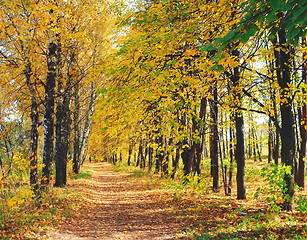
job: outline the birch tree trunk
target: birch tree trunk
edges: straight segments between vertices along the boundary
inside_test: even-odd
[[[95,87],[94,83],[91,83],[90,98],[88,109],[85,119],[83,130],[81,131],[80,150],[80,165],[82,165],[86,159],[88,147],[88,141],[92,127],[92,117],[94,112],[94,108],[96,96],[95,91]]]

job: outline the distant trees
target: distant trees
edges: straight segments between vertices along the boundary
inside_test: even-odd
[[[156,171],[167,173],[163,166],[168,166],[173,179],[181,159],[185,176],[200,174],[201,159],[208,156],[208,143],[210,143],[211,171],[213,178],[213,191],[219,191],[219,177],[221,172],[226,194],[231,192],[233,165],[237,165],[237,199],[246,199],[245,178],[245,153],[249,146],[253,151],[253,155],[261,159],[261,149],[264,145],[254,128],[256,122],[254,114],[262,114],[270,122],[267,149],[269,156],[277,165],[280,156],[283,164],[290,169],[291,174],[286,174],[287,190],[285,194],[284,209],[293,208],[295,154],[294,150],[299,142],[295,139],[293,105],[298,104],[304,108],[305,88],[301,68],[292,65],[295,60],[299,66],[306,66],[306,57],[302,59],[304,48],[299,40],[306,35],[302,25],[307,19],[303,17],[305,6],[296,1],[221,1],[217,2],[211,1],[204,3],[200,1],[163,1],[140,7],[130,15],[124,16],[126,34],[119,34],[117,41],[117,51],[109,60],[105,71],[111,83],[102,89],[98,98],[96,117],[94,121],[95,133],[89,150],[108,159],[116,152],[126,152],[131,166],[133,153],[138,151],[141,161],[146,160],[148,146],[156,157]],[[244,119],[248,115],[252,122],[248,144],[245,144],[247,132],[244,128]],[[302,149],[304,149],[304,131],[302,127],[300,131]],[[132,143],[131,139],[139,139],[140,144]],[[148,157],[148,164],[139,165],[151,167],[151,161]],[[97,139],[102,139],[103,151],[100,143]],[[210,110],[203,105],[208,102]],[[302,173],[304,164],[300,160]],[[278,144],[281,138],[281,152]]]

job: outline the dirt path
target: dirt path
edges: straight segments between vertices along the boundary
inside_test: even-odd
[[[166,194],[165,190],[142,183],[140,178],[138,181],[128,178],[126,172],[115,172],[110,165],[103,163],[93,163],[86,166],[92,169],[92,178],[70,183],[70,186],[78,191],[82,192],[82,208],[74,214],[70,221],[53,231],[49,231],[42,239],[144,239],[178,239],[178,234],[182,228],[178,219],[170,215],[171,207],[169,202],[163,198]]]

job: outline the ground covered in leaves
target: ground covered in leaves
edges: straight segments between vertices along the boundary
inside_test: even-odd
[[[222,187],[218,193],[213,193],[211,177],[205,168],[202,178],[193,177],[184,185],[179,173],[175,181],[168,178],[161,178],[157,175],[134,168],[122,166],[115,166],[105,163],[87,163],[79,175],[71,175],[68,184],[65,188],[54,188],[41,206],[29,205],[22,205],[25,209],[15,213],[16,217],[12,219],[12,214],[5,217],[12,220],[6,223],[0,232],[0,239],[128,239],[253,239],[307,239],[307,212],[306,191],[298,191],[295,199],[304,199],[293,212],[271,212],[270,205],[266,200],[268,196],[258,192],[258,199],[253,198],[258,188],[266,185],[260,175],[260,168],[263,163],[249,163],[246,170],[247,200],[236,200],[236,189],[233,183],[232,196],[225,196]]]
[[[41,237],[52,239],[307,239],[307,216],[296,211],[275,213],[268,211],[268,204],[260,199],[255,199],[253,195],[257,188],[264,184],[259,179],[259,173],[258,168],[247,166],[247,183],[248,193],[247,200],[236,200],[235,187],[231,196],[225,196],[222,187],[219,193],[212,193],[210,177],[205,175],[203,179],[192,181],[185,185],[179,180],[173,181],[166,178],[162,179],[140,170],[116,171],[108,163],[93,163],[86,166],[92,170],[92,179],[84,179],[70,182],[69,187],[82,194],[79,199],[80,209],[76,210],[68,221],[54,230],[48,232]],[[116,170],[123,170],[119,166]]]
[[[91,169],[92,178],[88,179],[84,179],[70,182],[68,187],[72,188],[76,191],[81,192],[79,199],[79,209],[75,209],[70,218],[58,225],[41,233],[41,239],[176,239],[183,236],[185,228],[179,217],[169,213],[173,212],[173,203],[169,197],[168,189],[159,187],[154,180],[150,182],[148,179],[138,178],[128,178],[133,173],[124,171],[118,172],[114,171],[111,165],[104,163],[92,163],[86,166]]]

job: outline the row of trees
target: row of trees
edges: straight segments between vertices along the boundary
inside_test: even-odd
[[[245,154],[247,147],[244,126],[244,118],[252,119],[260,114],[266,117],[268,124],[268,159],[274,158],[276,164],[281,153],[281,161],[289,171],[285,176],[286,185],[284,209],[292,209],[294,202],[294,172],[298,186],[305,188],[306,126],[306,45],[305,39],[306,29],[306,6],[298,1],[188,1],[173,1],[165,0],[141,3],[138,7],[125,15],[122,22],[123,27],[117,38],[117,51],[111,55],[105,69],[108,79],[108,85],[99,91],[97,116],[94,121],[94,131],[91,137],[90,150],[93,155],[114,161],[127,155],[129,166],[135,149],[136,166],[153,168],[154,163],[156,171],[174,176],[182,158],[184,174],[201,174],[201,161],[208,151],[211,159],[211,173],[213,177],[213,190],[218,192],[220,171],[226,194],[230,194],[232,181],[232,164],[235,159],[237,166],[237,199],[246,199],[245,178]],[[257,121],[252,121],[250,134],[255,141],[258,133],[255,129]],[[228,170],[224,162],[227,158],[230,163]],[[258,155],[262,157],[258,148]],[[257,147],[254,143],[255,153]]]
[[[103,1],[68,1],[48,0],[44,1],[20,0],[8,1],[2,0],[0,6],[0,70],[1,112],[0,120],[1,124],[1,132],[0,169],[3,178],[8,177],[12,169],[12,162],[14,154],[22,152],[25,158],[29,157],[30,167],[30,183],[36,195],[40,196],[40,189],[45,188],[52,182],[55,162],[55,186],[62,186],[66,184],[67,167],[68,157],[73,158],[73,169],[76,174],[87,154],[88,139],[91,128],[91,118],[93,114],[96,88],[102,81],[100,67],[109,47],[108,37],[112,23],[111,5]],[[38,172],[38,160],[43,162],[42,174]],[[26,144],[31,145],[28,151]]]

